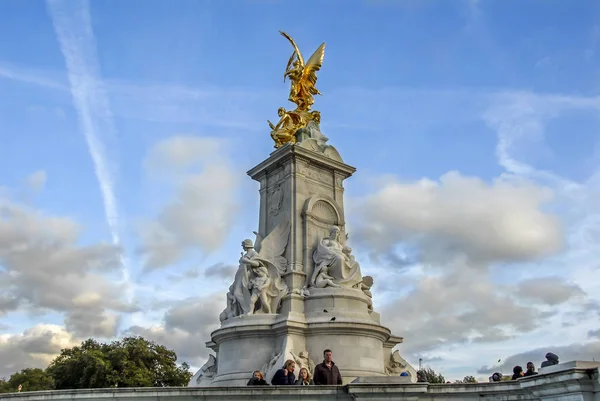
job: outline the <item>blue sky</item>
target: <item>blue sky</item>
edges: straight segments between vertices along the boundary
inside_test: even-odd
[[[347,215],[354,248],[365,270],[375,275],[375,304],[395,333],[406,338],[400,350],[413,364],[421,357],[454,380],[471,373],[485,378],[497,359],[524,364],[527,357],[540,361],[547,348],[558,349],[566,359],[600,357],[599,328],[591,323],[600,311],[598,265],[600,170],[600,3],[593,1],[494,0],[305,2],[261,1],[37,1],[2,0],[0,8],[0,56],[0,199],[4,211],[0,224],[0,266],[8,296],[0,304],[0,359],[15,361],[0,368],[0,376],[30,365],[43,366],[61,347],[91,336],[107,339],[126,334],[141,334],[172,345],[181,357],[198,367],[207,356],[203,346],[222,306],[240,241],[257,226],[257,186],[244,173],[265,158],[272,149],[266,119],[275,119],[278,106],[290,107],[282,74],[291,48],[277,30],[291,33],[305,54],[327,43],[315,107],[322,112],[322,130],[357,173],[346,182]],[[33,353],[25,346],[35,339],[46,340],[45,348]],[[431,299],[437,296],[455,307],[446,309]],[[453,286],[473,291],[452,291]]]

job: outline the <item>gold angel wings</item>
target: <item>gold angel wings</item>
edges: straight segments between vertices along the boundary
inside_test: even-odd
[[[296,104],[296,109],[292,111],[286,111],[284,107],[279,107],[278,114],[280,118],[279,122],[275,125],[269,121],[268,122],[271,129],[271,136],[275,143],[276,148],[280,147],[288,143],[296,143],[297,139],[296,134],[300,129],[306,127],[309,122],[314,121],[318,126],[320,123],[320,115],[318,111],[309,111],[314,103],[314,95],[321,94],[315,86],[317,81],[317,77],[316,72],[320,70],[324,57],[325,43],[321,44],[306,62],[305,61],[296,43],[289,35],[280,30],[281,35],[285,37],[292,45],[294,50],[288,61],[284,75],[284,82],[288,77],[291,82],[290,94],[288,100]]]
[[[321,44],[308,60],[306,63],[298,47],[293,39],[289,35],[282,31],[279,33],[286,38],[292,44],[294,51],[288,61],[283,79],[289,78],[291,82],[291,86],[289,100],[297,105],[299,110],[308,111],[314,103],[314,95],[321,94],[315,86],[317,81],[317,77],[316,72],[320,70],[324,57],[325,43]]]

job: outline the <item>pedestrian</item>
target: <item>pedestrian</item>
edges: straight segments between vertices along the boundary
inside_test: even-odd
[[[314,375],[313,380],[316,385],[339,385],[343,384],[341,375],[339,370],[335,363],[332,360],[332,352],[329,348],[323,351],[324,361],[316,366],[314,370]]]

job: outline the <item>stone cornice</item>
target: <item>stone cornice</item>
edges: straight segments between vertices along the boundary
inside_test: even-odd
[[[346,178],[350,177],[356,170],[356,168],[341,162],[329,158],[321,154],[298,146],[291,145],[287,145],[276,150],[265,160],[248,171],[247,174],[253,179],[259,181],[261,176],[265,174],[266,172],[277,168],[290,159],[295,159],[302,160],[329,170],[336,171]]]

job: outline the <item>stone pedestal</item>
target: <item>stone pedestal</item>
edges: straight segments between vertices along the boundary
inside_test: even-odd
[[[345,245],[346,238],[343,195],[343,181],[355,172],[354,168],[344,163],[336,150],[330,146],[317,145],[314,141],[307,140],[295,145],[288,144],[276,150],[264,161],[249,171],[249,176],[260,183],[260,205],[258,231],[259,237],[266,238],[277,228],[289,222],[290,232],[284,254],[287,263],[286,270],[281,275],[288,289],[276,313],[270,314],[240,315],[223,320],[221,327],[213,332],[207,346],[217,353],[216,367],[202,369],[213,371],[210,386],[245,386],[253,370],[263,370],[268,381],[287,359],[297,359],[302,351],[316,364],[321,363],[323,350],[329,348],[346,384],[359,377],[383,377],[390,374],[389,366],[393,347],[402,342],[402,338],[394,336],[380,324],[379,314],[371,310],[372,301],[368,295],[359,288],[317,288],[309,286],[316,266],[312,257],[319,241],[329,236],[331,227],[338,226],[341,232],[338,243]],[[296,375],[301,362],[297,362]]]

